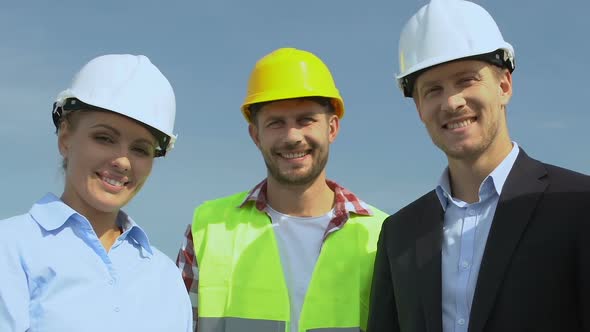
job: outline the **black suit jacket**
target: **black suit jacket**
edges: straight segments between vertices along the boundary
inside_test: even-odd
[[[521,150],[502,190],[489,233],[481,264],[470,314],[469,331],[590,331],[590,185],[590,177],[531,159]],[[441,247],[444,212],[433,190],[386,219],[381,232],[375,265],[368,331],[442,332],[441,296]]]

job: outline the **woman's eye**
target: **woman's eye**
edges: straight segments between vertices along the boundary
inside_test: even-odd
[[[133,151],[134,151],[140,154],[145,156],[149,155],[149,151],[148,153],[147,149],[142,148],[138,147],[134,148],[133,147]]]
[[[97,135],[96,137],[95,135],[95,140],[99,141],[100,142],[109,143],[113,143],[114,141],[111,137],[104,135]]]
[[[155,149],[152,148],[152,149],[144,147],[136,147],[132,150],[143,156],[151,156],[155,155]]]

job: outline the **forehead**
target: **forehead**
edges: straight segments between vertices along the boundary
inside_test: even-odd
[[[466,73],[480,73],[491,65],[485,62],[476,60],[459,60],[434,66],[419,75],[416,81],[416,85],[419,86],[431,83],[434,81],[438,81],[447,79],[451,79]]]
[[[257,115],[259,118],[278,117],[294,117],[306,114],[315,113],[322,113],[326,112],[325,107],[311,100],[299,99],[293,99],[289,100],[283,100],[269,103],[265,105],[259,110]]]
[[[151,140],[155,139],[146,126],[134,120],[114,112],[90,111],[79,111],[79,128],[86,128],[90,129],[94,127],[108,126],[116,130],[122,134],[128,134],[136,137],[137,138],[143,138]]]

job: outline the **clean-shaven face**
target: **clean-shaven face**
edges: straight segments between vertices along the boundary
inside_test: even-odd
[[[147,128],[133,120],[111,112],[79,111],[74,127],[65,123],[60,130],[59,137],[59,144],[60,152],[68,164],[65,171],[65,187],[62,199],[69,205],[81,214],[101,212],[116,212],[123,206],[128,203],[141,188],[149,176],[153,163],[156,140]]]

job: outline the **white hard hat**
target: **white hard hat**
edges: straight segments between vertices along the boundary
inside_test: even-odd
[[[399,85],[406,97],[411,97],[413,81],[421,71],[433,66],[454,60],[472,57],[478,57],[482,60],[491,62],[499,66],[514,70],[514,48],[505,41],[495,21],[487,11],[475,3],[462,0],[432,0],[429,4],[422,7],[406,24],[401,33],[399,43],[399,73],[396,77]]]
[[[99,109],[115,112],[136,120],[156,130],[162,134],[158,137],[160,148],[156,155],[161,156],[173,148],[176,137],[173,133],[176,109],[175,96],[171,85],[161,72],[154,66],[146,56],[140,55],[118,54],[98,56],[86,64],[74,77],[71,87],[59,93],[54,104],[53,115],[53,121],[57,128],[63,112],[68,110]]]

